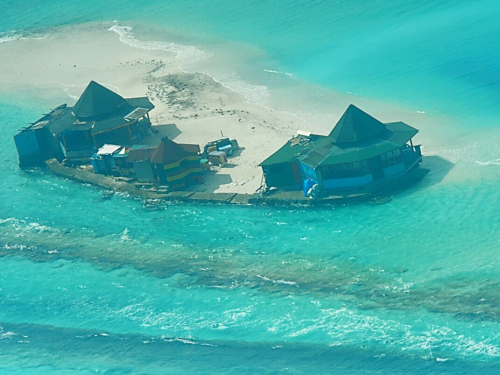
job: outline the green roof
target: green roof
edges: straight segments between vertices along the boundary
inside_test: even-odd
[[[261,163],[260,166],[265,166],[282,163],[291,162],[297,159],[314,168],[319,166],[362,161],[404,146],[407,142],[417,134],[418,130],[402,122],[397,122],[384,124],[351,104],[328,137],[313,134],[309,137],[298,136],[292,139],[277,151]]]
[[[91,81],[73,108],[73,112],[78,119],[87,119],[100,117],[112,114],[114,112],[121,106],[126,104],[125,99],[116,93],[108,89],[94,81]]]
[[[152,110],[154,106],[147,97],[129,98],[125,99],[113,92],[93,81],[92,80],[74,107],[69,107],[65,104],[56,108],[33,124],[31,128],[36,128],[47,127],[55,136],[65,131],[91,130],[91,134],[98,134],[134,122],[138,116],[127,117],[135,110],[142,109],[138,115],[142,115]]]
[[[319,135],[312,135],[308,137],[297,136],[291,139],[286,144],[258,165],[261,166],[265,166],[289,162],[296,160],[300,156],[308,153],[310,150],[315,149],[325,144],[329,143],[328,137]]]
[[[314,168],[321,165],[328,165],[362,161],[373,157],[399,148],[405,145],[411,138],[417,134],[418,130],[402,122],[384,124],[386,131],[379,137],[347,146],[344,144],[336,144],[332,142],[318,149],[316,149],[302,158],[300,158],[302,162]]]
[[[344,113],[329,135],[333,142],[337,144],[352,143],[363,142],[373,138],[379,136],[387,130],[384,124],[377,120],[373,117],[351,104]]]

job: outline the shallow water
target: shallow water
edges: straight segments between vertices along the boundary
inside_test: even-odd
[[[161,30],[171,39],[214,55],[212,61],[195,65],[216,76],[226,50],[215,45],[220,42],[248,48],[231,64],[231,75],[217,78],[253,99],[271,104],[284,87],[320,83],[324,88],[360,94],[447,115],[457,127],[446,128],[446,137],[430,139],[424,148],[431,171],[421,184],[380,205],[361,204],[328,208],[265,208],[206,205],[167,205],[156,211],[145,210],[140,202],[118,194],[107,200],[99,189],[57,178],[42,170],[19,170],[12,136],[53,105],[31,93],[11,93],[0,98],[0,267],[0,373],[83,373],[223,373],[460,374],[499,373],[500,362],[500,258],[498,254],[500,218],[498,129],[494,126],[498,115],[495,103],[497,56],[492,44],[497,31],[497,6],[492,2],[422,2],[396,6],[394,1],[362,2],[245,4],[202,2],[189,6],[183,2],[147,3],[138,10],[135,3],[34,2],[22,13],[14,3],[3,1],[2,38],[52,32],[51,26],[91,21],[114,21],[134,26],[132,41],[162,41]],[[479,115],[478,121],[467,121],[462,116]],[[305,90],[303,96],[312,98],[319,93]]]
[[[244,57],[253,59],[246,64],[267,71],[265,75],[251,78],[264,85],[272,72],[286,72],[298,77],[344,93],[394,101],[428,113],[446,113],[473,120],[480,114],[482,123],[494,123],[498,116],[498,50],[493,46],[500,33],[500,6],[493,0],[471,1],[440,1],[434,0],[402,2],[392,0],[364,1],[276,1],[271,4],[248,1],[199,1],[187,4],[183,1],[151,1],[138,7],[135,1],[90,1],[86,2],[53,0],[49,2],[26,1],[21,11],[16,1],[4,0],[0,6],[2,12],[1,37],[6,38],[54,26],[96,21],[117,21],[122,24],[134,26],[144,41],[152,38],[161,40],[166,36],[184,42],[216,47],[229,41],[242,43],[264,53]],[[245,66],[241,68],[246,79],[256,74]]]

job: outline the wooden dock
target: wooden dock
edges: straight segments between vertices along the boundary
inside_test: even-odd
[[[286,206],[300,205],[315,206],[334,205],[367,201],[383,194],[389,194],[390,190],[381,189],[363,192],[323,196],[321,199],[312,200],[304,196],[302,191],[278,191],[262,194],[215,193],[188,191],[174,191],[168,192],[164,189],[153,188],[148,184],[134,184],[119,178],[97,174],[87,170],[64,166],[55,159],[46,160],[46,166],[56,175],[81,182],[90,184],[115,191],[129,194],[143,199],[164,201],[220,204],[251,205]],[[406,184],[418,182],[429,170],[421,169],[418,173],[405,180]]]

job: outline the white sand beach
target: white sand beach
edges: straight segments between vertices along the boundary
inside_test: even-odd
[[[198,73],[186,73],[181,70],[174,53],[163,50],[147,50],[122,43],[116,33],[108,31],[109,27],[92,25],[81,26],[60,28],[41,39],[20,39],[12,42],[0,44],[0,90],[36,92],[36,97],[43,97],[55,107],[62,101],[72,105],[90,81],[94,80],[126,97],[148,96],[156,107],[151,113],[152,124],[162,133],[178,143],[195,143],[203,147],[207,142],[225,137],[237,140],[242,149],[241,153],[229,159],[229,163],[207,177],[204,185],[195,188],[202,191],[252,193],[260,187],[262,174],[257,165],[305,125],[294,116],[276,111],[257,104],[248,103],[244,97],[226,88],[206,75]],[[20,128],[28,124],[19,124]]]
[[[85,24],[76,26],[57,28],[38,37],[23,38],[0,44],[0,91],[11,92],[27,92],[30,96],[42,98],[51,105],[47,110],[65,102],[72,106],[92,79],[127,97],[148,96],[156,107],[151,113],[152,123],[160,133],[179,143],[195,143],[203,147],[207,142],[224,137],[237,140],[242,150],[223,167],[215,170],[206,177],[204,185],[192,187],[198,191],[219,192],[253,193],[261,186],[262,172],[258,164],[275,151],[301,129],[328,135],[335,122],[315,124],[306,123],[298,117],[257,104],[250,103],[241,95],[225,87],[205,74],[183,72],[176,53],[203,52],[195,48],[166,43],[162,46],[144,43],[139,46],[121,41],[119,33],[110,31],[110,26],[102,24]],[[428,117],[361,98],[355,98],[357,103],[383,121],[403,120],[414,126],[430,129],[433,120]],[[332,105],[332,112],[338,113],[338,118],[353,98],[346,95],[338,95]],[[153,144],[160,140],[157,136],[143,142]],[[20,128],[28,124],[19,124]]]

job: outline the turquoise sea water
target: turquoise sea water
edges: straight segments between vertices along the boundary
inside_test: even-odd
[[[294,80],[319,84],[324,88],[385,100],[448,117],[455,126],[442,138],[429,140],[427,164],[432,171],[420,185],[379,206],[363,204],[323,209],[169,205],[158,211],[145,210],[140,202],[120,195],[105,200],[100,190],[54,177],[43,170],[19,170],[12,136],[54,104],[33,94],[8,93],[0,98],[0,372],[8,374],[138,374],[244,373],[427,374],[500,374],[500,244],[499,139],[497,100],[499,61],[495,41],[499,33],[499,7],[495,2],[397,1],[268,2],[147,2],[25,2],[21,11],[18,2],[3,0],[0,5],[2,39],[51,31],[54,26],[100,21],[132,26],[140,40],[162,40],[162,35],[212,51],[233,42],[243,49],[234,66],[228,66],[253,85],[269,87],[272,96],[276,77],[263,69],[291,73]]]

